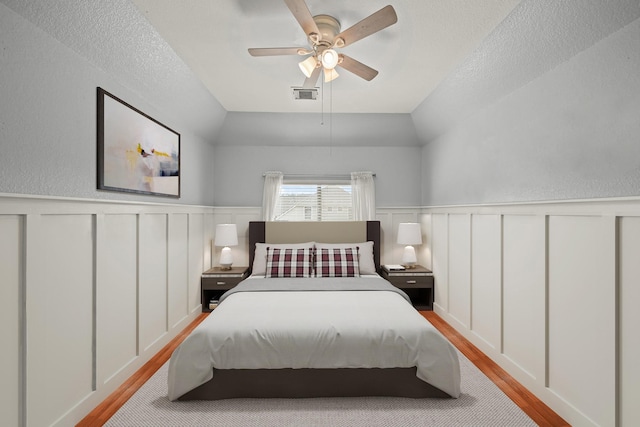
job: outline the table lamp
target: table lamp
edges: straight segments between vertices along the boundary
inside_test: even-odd
[[[219,260],[220,270],[230,270],[233,262],[232,252],[229,246],[235,246],[238,244],[237,233],[237,229],[235,224],[217,224],[214,243],[215,246],[223,246]]]
[[[418,223],[400,223],[398,228],[397,243],[405,246],[402,258],[402,264],[406,269],[415,268],[417,261],[415,250],[412,245],[417,245],[422,244],[422,238],[420,224]]]

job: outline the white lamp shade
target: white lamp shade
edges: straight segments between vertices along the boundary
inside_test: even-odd
[[[218,224],[216,227],[216,231],[214,243],[217,246],[236,246],[238,243],[237,233],[237,229],[235,224]]]
[[[322,53],[322,57],[321,61],[324,68],[329,69],[333,69],[337,65],[339,61],[339,57],[337,52],[335,50],[331,49],[327,49]]]
[[[331,81],[339,77],[339,75],[335,69],[326,69],[325,67],[324,72],[324,80],[326,83]]]
[[[422,244],[422,238],[420,224],[418,223],[400,223],[398,228],[397,243],[403,245],[417,245]]]
[[[317,58],[314,56],[310,56],[301,62],[299,62],[299,66],[301,70],[307,78],[311,77],[312,74],[314,70],[317,66]]]

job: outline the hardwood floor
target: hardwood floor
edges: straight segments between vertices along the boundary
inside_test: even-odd
[[[80,427],[98,427],[104,425],[132,395],[168,361],[172,353],[187,336],[192,332],[194,328],[206,318],[209,313],[202,313],[188,326],[162,349],[99,405],[75,426]]]
[[[462,353],[473,363],[490,379],[535,422],[542,427],[560,427],[569,426],[569,424],[516,381],[507,373],[450,326],[435,313],[430,311],[424,311],[420,313],[429,321]],[[209,313],[203,313],[169,343],[165,347],[82,420],[76,425],[80,427],[98,427],[104,425],[133,394],[162,366],[167,362],[174,350]]]
[[[535,422],[542,427],[558,427],[571,426],[568,423],[519,383],[500,367],[466,339],[434,312],[430,311],[422,311],[421,314],[428,320],[463,354],[491,380],[519,407]]]

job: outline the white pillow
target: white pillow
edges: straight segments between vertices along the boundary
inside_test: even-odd
[[[359,272],[361,275],[366,274],[377,274],[373,253],[373,241],[366,241],[368,242],[356,243],[344,243],[340,244],[324,243],[315,243],[317,253],[321,249],[330,249],[337,248],[339,249],[357,246],[359,257],[358,261],[359,267]]]
[[[283,244],[263,243],[256,243],[256,245],[251,275],[266,275],[267,252],[266,248],[268,247],[280,249],[293,249],[314,248],[314,242],[307,242],[298,244],[290,243]]]

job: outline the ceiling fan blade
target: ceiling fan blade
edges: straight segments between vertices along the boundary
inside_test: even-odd
[[[318,67],[316,68],[315,68],[310,77],[305,79],[305,81],[302,87],[305,89],[311,89],[315,87],[322,70],[322,67]]]
[[[255,57],[260,56],[266,56],[289,55],[303,55],[309,53],[309,51],[303,48],[295,47],[289,47],[287,48],[249,48],[248,50],[249,54]]]
[[[286,4],[304,31],[307,36],[313,34],[320,35],[320,32],[304,0],[284,0]]]
[[[337,65],[364,79],[370,81],[378,75],[378,71],[348,56],[341,53],[342,61]]]
[[[397,22],[397,16],[395,10],[391,5],[388,5],[345,30],[336,36],[336,40],[342,39],[345,43],[341,45],[337,44],[338,47],[346,46],[377,32]]]

